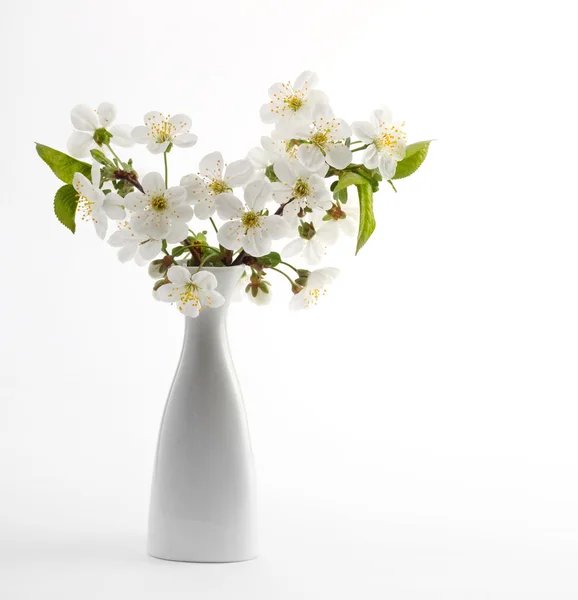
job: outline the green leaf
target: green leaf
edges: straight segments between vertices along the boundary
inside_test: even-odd
[[[360,207],[360,213],[358,235],[357,241],[356,256],[375,230],[376,224],[373,208],[373,192],[371,183],[367,182],[356,186],[358,192]]]
[[[406,154],[403,160],[398,162],[395,174],[392,179],[401,179],[412,175],[421,165],[424,161],[428,153],[429,147],[432,140],[428,140],[408,145],[406,149]]]
[[[337,184],[333,190],[334,196],[341,191],[352,185],[363,185],[367,184],[369,180],[365,177],[358,173],[350,171],[345,171],[340,175],[339,180]]]
[[[77,201],[78,195],[73,185],[68,184],[61,187],[57,192],[54,199],[54,212],[59,221],[69,229],[73,233],[75,233],[75,218],[77,206]]]
[[[281,261],[281,257],[279,253],[275,252],[272,252],[264,256],[258,258],[258,262],[265,268],[276,267]]]
[[[36,143],[36,149],[38,154],[42,159],[51,169],[58,178],[65,183],[71,184],[76,172],[83,173],[89,180],[91,177],[91,166],[87,163],[78,160],[64,153],[41,144]]]

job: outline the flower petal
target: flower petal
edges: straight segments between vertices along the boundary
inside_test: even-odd
[[[108,217],[114,220],[121,220],[125,218],[126,212],[122,205],[123,200],[118,194],[112,193],[107,195],[106,194],[103,204],[103,208],[107,217]]]
[[[272,197],[274,201],[280,204],[285,203],[292,197],[292,187],[287,187],[284,183],[276,182],[272,182]]]
[[[327,150],[326,159],[327,163],[331,166],[337,169],[343,169],[347,167],[351,162],[352,158],[352,154],[351,149],[344,145],[337,145],[332,147]]]
[[[252,212],[259,212],[263,210],[267,202],[271,197],[272,190],[271,183],[267,180],[263,180],[259,181],[254,181],[248,184],[244,193],[244,199],[247,206]]]
[[[247,230],[243,244],[244,250],[249,254],[255,257],[263,256],[271,252],[272,244],[272,239],[268,232],[261,228],[257,227],[253,227]]]
[[[182,285],[191,281],[191,275],[187,268],[180,266],[173,266],[168,269],[167,275],[169,280],[173,283],[177,285]]]
[[[140,255],[143,259],[150,260],[154,259],[161,251],[162,243],[160,240],[151,240],[142,244],[138,247],[138,251]]]
[[[93,145],[96,145],[93,139],[93,134],[81,131],[73,131],[67,142],[67,147],[68,151],[71,155],[79,158],[83,158],[89,156],[89,151]]]
[[[179,300],[180,290],[180,286],[173,283],[168,283],[163,285],[157,289],[156,298],[161,301],[171,303]]]
[[[104,102],[99,105],[97,109],[97,113],[101,126],[105,128],[112,124],[116,117],[116,109],[114,105],[108,102]]]
[[[379,170],[384,180],[390,180],[395,174],[397,166],[395,159],[389,156],[385,153],[381,153],[379,157]]]
[[[191,276],[191,281],[197,285],[201,288],[207,290],[214,290],[217,286],[217,280],[214,274],[206,270],[201,270]]]
[[[152,196],[164,193],[166,188],[163,176],[157,172],[151,172],[146,174],[143,178],[141,183],[143,188],[148,196]]]
[[[89,106],[84,104],[79,104],[72,109],[71,114],[71,122],[75,129],[87,132],[93,132],[100,126],[96,112]]]
[[[195,134],[189,133],[185,133],[179,135],[173,139],[173,144],[178,147],[187,148],[193,147],[197,142],[198,138]]]
[[[379,154],[375,145],[376,144],[370,144],[365,150],[363,156],[362,161],[365,166],[369,169],[373,169],[378,167],[379,159]]]
[[[264,227],[272,239],[276,240],[281,239],[289,235],[289,225],[281,216],[277,215],[264,216],[263,219]]]
[[[223,167],[223,158],[221,152],[214,152],[207,155],[200,161],[199,170],[202,175],[207,175],[211,177],[218,177],[220,180],[221,178]]]
[[[365,121],[358,121],[352,123],[351,127],[353,132],[362,142],[367,143],[371,143],[377,134],[377,128],[369,122]]]
[[[152,136],[148,127],[144,126],[138,126],[133,128],[131,132],[131,136],[132,140],[138,143],[143,144],[147,144],[152,140]]]
[[[219,243],[227,249],[235,251],[241,249],[244,235],[244,228],[240,220],[235,220],[226,223],[220,227],[217,235]]]
[[[109,131],[112,135],[111,143],[117,146],[128,148],[134,146],[135,141],[132,137],[132,132],[133,128],[131,126],[124,124],[117,124],[110,127]]]
[[[177,243],[182,241],[186,239],[189,232],[187,222],[183,221],[173,221],[170,230],[166,236],[167,242],[172,243]]]
[[[219,195],[216,199],[216,203],[217,213],[221,219],[225,220],[234,219],[240,219],[244,214],[244,209],[243,204],[240,199],[235,196],[231,193],[225,193]],[[195,209],[198,217],[198,205]]]
[[[169,119],[169,122],[174,128],[173,134],[176,135],[188,133],[192,125],[192,120],[187,115],[183,114],[176,114]]]
[[[297,158],[301,164],[311,171],[315,171],[323,165],[325,158],[320,149],[312,144],[301,144],[297,152]]]
[[[166,190],[165,197],[169,198],[173,205],[178,205],[183,204],[187,196],[187,191],[185,187],[179,186],[174,186]],[[164,185],[164,179],[163,182]]]
[[[245,184],[250,180],[254,172],[254,168],[250,161],[246,159],[242,159],[231,163],[226,167],[224,179],[228,186],[235,187]]]
[[[314,72],[310,71],[304,71],[299,75],[295,81],[294,88],[300,90],[311,89],[317,86],[318,81],[318,77]]]
[[[294,185],[298,178],[297,174],[290,163],[287,158],[281,157],[274,163],[274,170],[275,174],[280,181],[285,184],[291,187]]]
[[[282,257],[290,258],[299,254],[305,249],[306,242],[302,237],[298,237],[287,244],[281,251]]]

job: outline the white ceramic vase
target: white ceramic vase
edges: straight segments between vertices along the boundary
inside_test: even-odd
[[[256,557],[255,506],[255,484],[253,460],[243,400],[229,349],[226,325],[228,308],[244,266],[208,269],[218,278],[218,290],[227,300],[223,307],[205,310],[195,319],[185,317],[185,333],[182,353],[169,394],[161,425],[153,478],[149,522],[148,553],[155,557],[169,560],[193,562],[229,562],[249,560]]]

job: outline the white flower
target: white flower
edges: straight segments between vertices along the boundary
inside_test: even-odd
[[[300,123],[295,126],[292,133],[294,138],[305,140],[299,147],[297,151],[297,158],[308,170],[317,171],[325,162],[338,169],[343,169],[351,163],[352,155],[351,151],[345,144],[345,139],[351,136],[351,129],[345,121],[335,118],[329,106],[325,105],[318,105],[313,112],[313,121],[309,123]]]
[[[224,297],[216,290],[217,280],[214,274],[203,270],[192,274],[186,267],[174,266],[168,270],[167,275],[171,283],[163,285],[156,290],[156,298],[161,301],[172,303],[176,302],[179,310],[186,316],[196,318],[205,307],[218,308],[225,303]]]
[[[294,295],[290,302],[290,308],[294,310],[307,308],[311,308],[317,304],[318,300],[326,294],[327,288],[338,275],[340,270],[329,267],[315,270],[310,273],[306,284],[301,291]]]
[[[327,247],[334,244],[337,240],[339,232],[336,228],[323,225],[317,227],[312,223],[302,223],[299,227],[299,236],[287,244],[281,251],[281,255],[284,259],[293,257],[298,255],[304,259],[309,265],[318,265],[326,254]]]
[[[270,101],[262,106],[260,112],[261,119],[265,123],[277,123],[284,120],[306,120],[310,118],[314,106],[318,104],[327,104],[328,100],[326,94],[315,89],[318,79],[315,74],[309,71],[305,71],[295,80],[294,84],[289,83],[275,83],[268,91]]]
[[[138,143],[147,145],[147,149],[154,154],[159,154],[167,151],[169,146],[174,145],[179,147],[188,148],[194,146],[197,141],[197,136],[189,132],[192,122],[190,118],[184,114],[180,114],[164,117],[163,114],[157,111],[148,112],[144,117],[145,126],[137,126],[132,131],[132,139]]]
[[[298,216],[303,214],[306,209],[313,211],[327,210],[332,206],[331,195],[323,175],[327,173],[328,167],[324,162],[315,174],[297,162],[290,163],[287,159],[281,158],[274,165],[275,174],[280,181],[272,184],[273,194],[273,199],[280,204],[285,204],[283,215],[291,224],[295,224]]]
[[[81,219],[85,221],[92,221],[98,236],[101,240],[105,238],[108,225],[108,217],[118,220],[125,218],[125,211],[123,207],[124,200],[117,194],[113,192],[106,194],[100,187],[100,167],[97,163],[93,163],[91,174],[92,182],[87,179],[82,173],[75,173],[73,180],[73,185],[78,195],[77,212],[81,215]]]
[[[255,178],[263,179],[265,176],[265,171],[282,157],[292,162],[296,160],[297,146],[290,147],[286,141],[274,139],[271,137],[261,136],[261,147],[255,147],[250,150],[247,155],[247,160],[249,160],[255,169]]]
[[[208,219],[215,212],[216,202],[220,195],[231,192],[233,188],[243,185],[251,179],[254,169],[250,161],[245,159],[234,161],[225,167],[221,152],[214,152],[201,159],[198,173],[184,176],[181,180],[181,186],[187,190],[187,203],[195,205],[195,215],[201,219]]]
[[[108,243],[113,247],[120,248],[118,255],[119,260],[124,263],[134,258],[135,262],[140,266],[142,266],[157,256],[161,250],[162,244],[161,240],[153,240],[147,235],[136,233],[128,223],[126,227],[115,232],[109,238]]]
[[[91,149],[99,146],[95,138],[99,138],[98,129],[106,129],[112,136],[111,143],[122,147],[130,147],[134,145],[130,135],[131,127],[127,125],[111,125],[116,117],[116,108],[111,103],[103,102],[95,111],[86,105],[78,105],[71,110],[71,120],[75,129],[68,140],[67,147],[71,155],[81,158],[88,156]]]
[[[391,112],[387,109],[373,111],[370,122],[353,122],[352,128],[356,136],[363,142],[369,145],[364,152],[363,163],[369,169],[379,168],[380,173],[385,180],[390,180],[395,174],[397,162],[404,158],[406,150],[406,135],[403,129],[404,123],[393,124]]]
[[[230,193],[220,195],[217,204],[217,211],[220,218],[230,220],[218,230],[218,239],[221,245],[230,250],[235,251],[242,248],[249,254],[255,257],[259,257],[268,254],[272,247],[272,241],[285,237],[288,232],[288,225],[282,217],[275,215],[266,215],[264,208],[271,195],[271,184],[267,181],[254,181],[247,185],[244,192],[245,206],[237,197]]]
[[[187,224],[193,216],[193,208],[185,204],[186,190],[178,185],[167,189],[163,178],[159,173],[153,172],[144,176],[142,180],[143,193],[139,191],[130,192],[124,199],[124,204],[133,214],[131,221],[131,227],[137,233],[158,241],[165,239],[169,242],[177,242],[186,238],[188,234],[188,228]]]

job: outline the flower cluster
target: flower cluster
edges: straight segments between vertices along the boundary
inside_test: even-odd
[[[68,155],[43,145],[37,145],[38,153],[64,183],[55,196],[55,212],[60,221],[74,232],[77,217],[92,222],[99,237],[105,240],[112,220],[117,223],[108,240],[122,262],[133,260],[140,265],[149,265],[149,272],[155,279],[154,298],[175,304],[184,315],[195,318],[205,307],[218,308],[225,300],[217,290],[217,277],[206,267],[246,266],[241,283],[248,298],[257,304],[267,304],[271,298],[270,271],[286,278],[292,293],[291,308],[308,308],[316,305],[338,273],[337,268],[318,267],[341,235],[355,239],[357,251],[367,242],[375,227],[373,196],[382,181],[392,182],[414,173],[426,158],[429,141],[406,145],[404,123],[394,122],[388,109],[375,110],[368,121],[349,122],[335,115],[326,93],[317,88],[316,74],[306,71],[292,82],[276,83],[268,89],[269,100],[260,108],[261,120],[272,129],[245,157],[227,163],[219,151],[209,153],[174,185],[169,184],[168,159],[172,150],[196,146],[197,138],[191,131],[194,122],[185,114],[167,115],[154,111],[145,114],[143,126],[115,125],[116,108],[109,103],[101,103],[96,110],[84,105],[75,106],[70,116],[74,129],[68,141]],[[137,173],[131,160],[123,161],[112,146],[127,148],[137,144],[144,145],[151,154],[163,156],[162,172]],[[93,164],[78,160],[90,156]],[[356,198],[351,198],[350,190],[356,189]],[[293,260],[303,261],[295,267]]]

